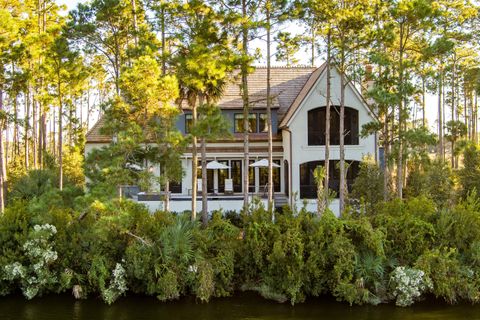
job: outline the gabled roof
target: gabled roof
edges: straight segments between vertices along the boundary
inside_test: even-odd
[[[280,129],[288,127],[290,121],[302,103],[308,95],[319,79],[326,70],[326,63],[323,63],[320,67],[313,72],[295,99],[292,103],[284,117],[281,120],[279,127]],[[366,101],[362,94],[358,90],[350,81],[347,85],[352,89],[355,95],[362,103],[369,113],[373,118],[377,119],[375,113],[371,110],[370,106]],[[334,65],[335,70],[340,74],[340,70]],[[351,80],[347,76],[347,81]]]
[[[100,116],[99,118],[92,128],[87,132],[86,137],[86,142],[89,143],[109,143],[111,140],[111,136],[107,135],[101,133],[101,129],[104,125],[105,120],[103,116]]]
[[[317,68],[314,72],[313,71],[307,81],[292,103],[288,110],[286,114],[282,119],[280,123],[279,128],[285,127],[294,114],[308,94],[319,78],[326,66],[325,62],[321,67]]]
[[[304,87],[316,69],[315,67],[271,67],[271,84],[272,108],[277,109],[279,122],[287,112],[292,104]],[[252,109],[266,109],[266,93],[267,71],[267,67],[257,67],[248,77],[249,102]],[[244,107],[240,89],[241,78],[237,74],[229,84],[228,84],[222,97],[217,103],[222,110],[240,110]],[[111,137],[102,134],[101,129],[104,123],[103,116],[98,121],[89,131],[86,136],[87,142],[96,143],[111,142]],[[189,109],[185,101],[182,105],[182,109],[187,110]]]
[[[299,92],[304,86],[311,74],[316,68],[303,66],[301,67],[271,67],[271,84],[272,108],[278,109],[281,115],[285,114],[288,109]],[[267,67],[256,67],[254,71],[247,76],[250,108],[255,109],[266,109],[266,93],[267,71]],[[216,102],[221,109],[226,110],[230,109],[235,110],[243,109],[243,101],[240,89],[241,82],[241,78],[237,71],[235,75],[230,83],[226,87],[223,96]],[[190,109],[185,101],[182,105],[182,109],[187,110]]]

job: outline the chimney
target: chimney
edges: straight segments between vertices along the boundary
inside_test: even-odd
[[[373,99],[368,97],[367,94],[373,87],[374,86],[373,67],[372,65],[368,64],[365,67],[365,73],[362,88],[363,88],[363,92],[362,93],[364,96],[368,104],[372,105],[374,104],[374,100]]]

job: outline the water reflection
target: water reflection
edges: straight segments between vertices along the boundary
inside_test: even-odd
[[[107,306],[100,299],[76,300],[68,295],[53,295],[28,301],[21,296],[12,296],[0,298],[0,320],[50,320],[63,319],[86,320],[142,320],[167,319],[226,320],[254,319],[265,320],[305,320],[313,319],[380,320],[389,319],[396,320],[410,319],[414,320],[441,319],[480,319],[480,306],[462,305],[449,306],[439,302],[426,302],[418,304],[411,308],[400,308],[392,305],[368,306],[356,306],[350,307],[346,304],[336,302],[329,298],[310,300],[303,304],[299,304],[293,307],[287,304],[280,304],[265,300],[252,293],[245,293],[231,298],[215,299],[207,304],[203,304],[192,298],[188,298],[173,302],[162,303],[151,297],[135,296],[121,299],[111,306]]]

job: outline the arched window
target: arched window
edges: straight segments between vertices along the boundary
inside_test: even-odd
[[[325,134],[326,112],[326,107],[320,107],[309,111],[308,112],[308,145],[325,145]],[[359,129],[359,124],[358,111],[349,107],[345,107],[345,112],[344,127],[346,135],[345,136],[345,145],[359,145],[359,137],[358,133]],[[340,145],[340,140],[339,126],[340,122],[340,106],[331,106],[330,113],[331,118],[330,125],[330,145]]]
[[[314,171],[317,166],[324,166],[324,161],[310,161],[300,165],[300,199],[317,199],[317,187],[314,176]],[[329,167],[329,189],[335,191],[337,198],[339,193],[340,179],[340,174],[338,166],[339,160],[330,160]],[[355,179],[358,175],[360,162],[356,161],[350,161],[346,160],[347,174],[347,185],[350,192]]]

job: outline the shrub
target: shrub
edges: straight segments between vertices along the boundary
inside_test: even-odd
[[[394,269],[390,277],[390,280],[393,287],[393,295],[396,299],[396,305],[404,307],[409,306],[414,303],[415,300],[421,297],[422,293],[426,290],[431,288],[431,283],[429,279],[422,270],[401,266]]]

